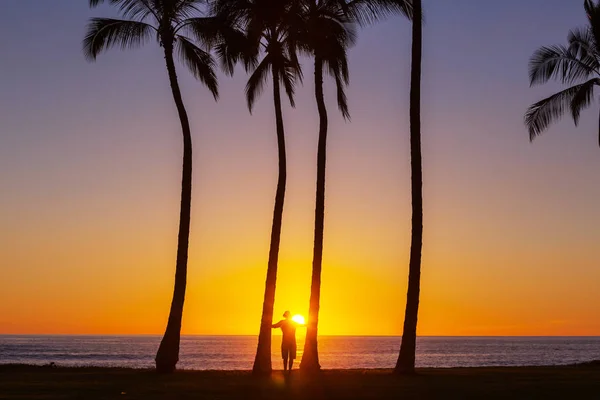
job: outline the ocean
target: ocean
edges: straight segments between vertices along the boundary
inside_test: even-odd
[[[556,365],[577,363],[600,359],[600,337],[420,337],[417,344],[416,367],[435,367],[439,368],[456,367]],[[0,335],[0,364],[16,363],[37,364],[47,364],[53,362],[59,366],[101,366],[145,368],[154,366],[154,358],[161,336],[54,336]],[[251,370],[257,341],[255,336],[182,336],[178,368],[207,370]],[[397,337],[371,337],[323,336],[319,339],[319,351],[321,367],[327,369],[379,368],[393,368],[397,357],[401,339]],[[279,347],[281,342],[281,336],[273,336],[273,368],[281,368]],[[303,338],[298,338],[298,362],[302,355]]]

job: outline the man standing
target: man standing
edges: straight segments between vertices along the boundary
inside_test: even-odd
[[[296,347],[297,349],[295,333],[298,326],[305,326],[292,320],[290,311],[286,311],[283,315],[284,319],[271,326],[274,328],[281,328],[283,335],[281,348],[284,370],[285,371],[289,370],[291,372],[294,360],[296,357]]]

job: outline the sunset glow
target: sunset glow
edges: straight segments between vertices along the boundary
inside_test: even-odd
[[[114,17],[109,7],[89,11],[86,1],[1,0],[3,38],[19,37],[3,42],[2,70],[11,72],[0,77],[0,334],[163,334],[173,293],[181,188],[181,129],[158,44],[134,51],[111,51],[91,66],[80,52],[85,21],[101,13]],[[447,336],[546,335],[600,335],[600,211],[600,151],[597,145],[597,114],[584,112],[577,128],[567,118],[531,144],[522,117],[528,106],[557,88],[528,86],[527,61],[538,46],[564,42],[569,30],[586,23],[579,2],[538,0],[497,2],[431,0],[424,37],[422,112],[424,221],[423,262],[418,334]],[[347,93],[352,121],[345,122],[337,109],[335,84],[329,79],[324,83],[329,122],[322,280],[318,331],[320,335],[401,335],[406,300],[411,221],[409,139],[410,24],[398,17],[361,31],[357,45],[349,51],[350,85]],[[182,326],[183,335],[258,335],[262,309],[278,167],[272,92],[268,82],[251,115],[244,97],[247,76],[241,67],[232,79],[219,73],[219,102],[182,67],[177,71],[192,126],[194,167],[187,287]],[[284,103],[288,171],[273,319],[277,323],[287,309],[308,317],[313,250],[318,122],[312,80],[312,63],[304,61],[305,84],[297,87],[296,109]]]
[[[297,314],[292,317],[292,320],[301,325],[305,324],[305,318],[301,315]]]

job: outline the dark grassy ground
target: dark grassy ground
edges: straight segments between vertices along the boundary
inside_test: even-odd
[[[57,368],[11,365],[0,365],[0,399],[168,399],[307,399],[311,400],[364,399],[600,399],[600,362],[586,365],[562,367],[486,368],[443,369],[423,369],[415,376],[396,377],[388,370],[325,371],[318,377],[310,379],[297,372],[286,380],[280,372],[276,372],[270,380],[254,380],[247,371],[218,372],[214,371],[180,371],[170,376],[161,376],[150,370],[94,368]]]

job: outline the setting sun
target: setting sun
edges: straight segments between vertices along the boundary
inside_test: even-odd
[[[292,318],[293,321],[299,324],[303,324],[305,323],[305,319],[302,315],[296,314],[298,315],[294,315]]]

